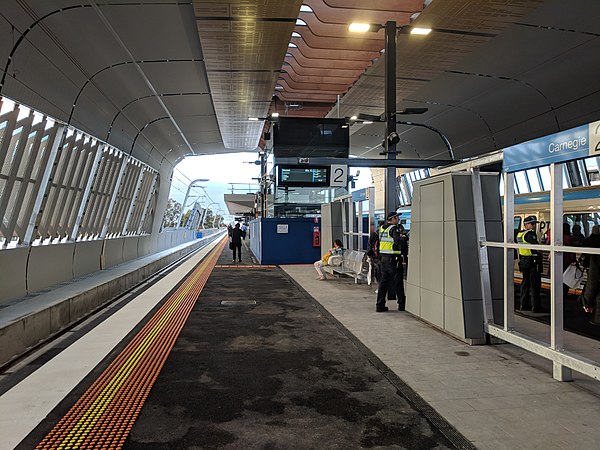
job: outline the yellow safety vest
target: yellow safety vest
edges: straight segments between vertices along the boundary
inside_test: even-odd
[[[391,236],[391,232],[392,228],[396,227],[396,225],[391,225],[386,229],[382,226],[379,232],[379,253],[382,254],[399,255],[401,254],[400,250],[393,250],[394,240]]]
[[[518,244],[522,244],[527,243],[525,240],[525,235],[529,232],[534,231],[532,230],[526,230],[518,233],[517,238],[517,242]],[[522,256],[533,256],[532,252],[530,249],[526,248],[519,248],[519,255]]]

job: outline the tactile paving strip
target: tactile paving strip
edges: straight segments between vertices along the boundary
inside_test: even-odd
[[[224,239],[202,262],[138,333],[102,374],[36,448],[41,449],[116,449],[122,447],[145,401],[189,314],[215,266],[226,242]]]
[[[237,265],[232,264],[228,265],[217,265],[214,267],[219,268],[237,268],[241,269],[256,268],[261,268],[259,269],[268,268],[275,268],[278,266],[274,265],[241,265],[243,264]]]

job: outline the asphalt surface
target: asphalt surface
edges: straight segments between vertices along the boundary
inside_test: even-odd
[[[216,267],[179,337],[142,410],[126,442],[126,449],[181,449],[185,448],[264,449],[314,449],[395,448],[425,449],[454,447],[440,430],[450,426],[446,423],[429,419],[408,400],[391,377],[355,341],[279,268],[250,268],[246,251],[243,264],[236,263],[235,267]],[[218,264],[231,266],[231,251],[225,248]]]

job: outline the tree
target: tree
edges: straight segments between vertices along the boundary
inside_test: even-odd
[[[181,210],[181,204],[173,199],[168,199],[167,205],[164,216],[163,221],[163,228],[172,228],[177,226],[176,223],[177,218]]]

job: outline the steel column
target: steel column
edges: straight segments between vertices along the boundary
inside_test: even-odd
[[[484,210],[480,173],[478,169],[473,169],[471,175],[475,220],[476,229],[478,241],[479,265],[484,322],[487,324],[494,324],[494,319],[492,301],[491,284],[489,268],[488,248],[481,244],[486,241],[486,236]]]
[[[558,351],[564,351],[563,284],[563,252],[551,250],[550,254],[551,304],[551,323],[550,327],[551,331],[551,349]],[[552,163],[550,166],[551,182],[550,208],[551,222],[551,238],[553,246],[563,246],[562,231],[563,201],[563,181],[562,177],[563,169],[563,164]],[[564,366],[557,361],[553,361],[553,377],[560,381],[572,381],[572,376],[571,369]]]
[[[92,172],[89,176],[83,191],[75,222],[70,236],[70,240],[76,240],[83,218],[84,214],[92,188],[94,182],[97,176],[100,166],[101,157],[104,151],[105,145],[98,145],[92,166]]]
[[[65,125],[59,125],[56,129],[49,156],[46,162],[46,166],[42,177],[39,181],[39,187],[30,219],[26,230],[24,234],[23,243],[24,245],[28,245],[31,243],[33,234],[45,202],[47,198],[47,190],[50,178],[56,167],[56,159],[60,146],[62,142]]]
[[[514,249],[503,247],[504,263],[504,300],[503,304],[504,310],[504,331],[512,331],[514,327]],[[504,209],[503,213],[504,225],[503,229],[504,233],[504,244],[510,243],[514,243],[514,173],[504,173]]]
[[[121,189],[122,179],[127,167],[129,160],[129,156],[123,156],[122,162],[119,171],[112,195],[101,232],[99,237],[103,240],[106,236],[108,231],[110,221],[114,207],[116,203],[118,193]]]
[[[397,33],[395,21],[387,21],[385,25],[385,108],[386,131],[385,140],[386,159],[391,160],[396,160],[396,143],[390,143],[388,138],[392,132],[396,132],[396,37]],[[387,167],[385,170],[385,196],[384,213],[387,215],[389,211],[396,210],[397,206],[396,181],[396,167]]]

